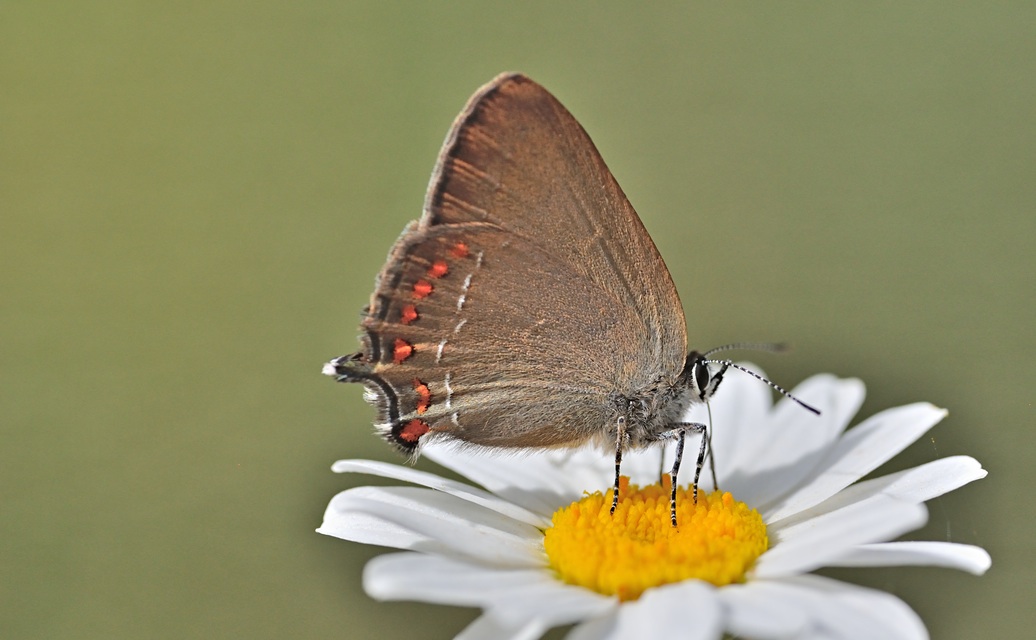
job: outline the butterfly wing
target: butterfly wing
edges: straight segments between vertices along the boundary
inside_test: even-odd
[[[670,276],[651,239],[583,128],[549,92],[523,75],[505,73],[480,89],[454,122],[433,173],[421,221],[409,225],[391,250],[362,323],[364,332],[362,353],[337,361],[339,378],[362,380],[379,408],[380,429],[398,446],[412,450],[425,434],[440,434],[478,445],[513,447],[568,445],[596,437],[613,417],[616,398],[648,389],[680,374],[687,353],[683,311]]]

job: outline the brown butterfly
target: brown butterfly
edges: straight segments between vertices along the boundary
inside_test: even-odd
[[[673,280],[644,226],[582,126],[546,89],[521,74],[500,74],[473,95],[450,129],[431,178],[421,219],[406,226],[377,277],[370,305],[363,311],[361,351],[329,361],[323,371],[340,381],[364,383],[367,400],[378,408],[377,428],[389,442],[411,455],[428,439],[448,439],[485,447],[528,448],[575,446],[590,442],[614,448],[616,473],[614,508],[623,451],[671,440],[677,441],[671,510],[675,526],[675,488],[686,432],[703,433],[695,473],[695,490],[706,452],[706,425],[681,421],[689,405],[710,399],[731,362],[688,351],[684,314]]]

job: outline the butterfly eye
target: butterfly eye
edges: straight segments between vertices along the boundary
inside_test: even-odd
[[[708,364],[702,361],[699,361],[694,364],[694,372],[695,382],[698,389],[700,397],[704,400],[710,392],[709,388],[711,375]]]

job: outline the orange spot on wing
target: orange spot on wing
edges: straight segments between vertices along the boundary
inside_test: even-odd
[[[413,286],[413,294],[415,298],[420,299],[425,298],[433,292],[434,288],[430,283],[423,279],[417,281]]]
[[[430,391],[427,385],[416,378],[413,381],[414,388],[419,397],[416,409],[418,414],[422,414],[426,412],[430,405],[431,395]]]
[[[458,242],[451,248],[450,252],[458,258],[466,258],[469,254],[469,249],[467,244],[463,242]]]
[[[401,338],[397,338],[394,343],[393,358],[395,364],[400,364],[413,354],[413,346],[409,343]]]
[[[409,443],[413,443],[417,442],[419,438],[430,430],[430,426],[425,421],[418,419],[413,419],[406,423],[398,434],[399,439]]]
[[[408,325],[419,317],[415,305],[409,304],[402,307],[400,320],[403,325]]]
[[[440,278],[444,276],[448,273],[448,266],[446,262],[442,260],[439,260],[434,262],[428,270],[427,275],[431,278]]]

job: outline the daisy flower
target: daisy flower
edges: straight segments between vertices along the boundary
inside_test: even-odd
[[[318,532],[348,540],[405,550],[373,559],[365,568],[363,582],[366,593],[379,600],[409,600],[481,608],[484,613],[456,637],[463,639],[535,639],[554,626],[575,624],[568,637],[577,640],[643,637],[719,638],[726,634],[750,638],[927,638],[923,622],[904,602],[890,594],[809,573],[821,567],[935,565],[981,574],[990,567],[990,556],[980,547],[944,542],[890,542],[899,535],[921,527],[928,517],[924,502],[987,475],[975,459],[965,456],[943,458],[912,469],[864,481],[859,480],[923,435],[947,413],[925,402],[886,410],[846,430],[865,396],[861,381],[818,374],[792,392],[823,412],[818,418],[785,399],[773,406],[769,390],[747,376],[728,376],[721,391],[712,399],[713,447],[719,492],[705,471],[696,505],[687,490],[678,500],[679,527],[670,526],[669,485],[658,483],[663,462],[659,450],[633,451],[623,459],[624,480],[616,513],[610,514],[613,465],[609,455],[593,449],[500,453],[446,445],[429,445],[421,453],[481,486],[459,482],[403,466],[364,460],[339,460],[332,469],[392,478],[417,486],[356,487],[333,497]],[[687,420],[703,422],[705,413],[697,406]]]

